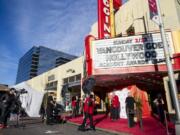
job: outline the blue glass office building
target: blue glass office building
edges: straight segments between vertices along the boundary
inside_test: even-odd
[[[16,80],[16,84],[27,80],[32,78],[36,76],[53,68],[68,62],[76,58],[77,57],[66,53],[48,48],[42,46],[38,47],[34,46],[28,52],[24,54],[24,56],[20,58],[18,68]]]

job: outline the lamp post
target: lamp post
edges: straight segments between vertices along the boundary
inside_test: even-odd
[[[161,36],[164,47],[163,46],[165,58],[168,72],[168,75],[170,80],[170,84],[172,92],[172,95],[174,102],[176,117],[176,122],[175,126],[176,124],[175,130],[176,128],[176,133],[177,135],[180,134],[180,109],[177,93],[177,87],[174,77],[173,69],[170,57],[169,49],[167,43],[165,34],[164,25],[162,21],[160,6],[159,0],[156,0],[158,14],[159,20],[159,29],[160,27]]]

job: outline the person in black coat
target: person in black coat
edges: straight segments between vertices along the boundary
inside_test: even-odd
[[[164,107],[164,101],[161,95],[162,94],[158,94],[157,98],[153,101],[157,108],[158,115],[160,120],[163,125],[165,121]]]
[[[0,128],[6,128],[7,126],[7,120],[10,115],[11,112],[15,109],[16,105],[16,100],[17,102],[15,94],[15,89],[13,88],[11,88],[9,92],[10,93],[7,93],[1,96],[0,101],[1,105],[1,109],[0,122]]]
[[[48,96],[47,102],[46,115],[46,124],[52,124],[53,116],[54,102],[53,97],[52,96]]]
[[[129,91],[128,96],[125,101],[126,105],[126,111],[128,119],[128,125],[129,127],[133,127],[135,123],[134,122],[135,108],[135,100],[132,96],[130,92]]]

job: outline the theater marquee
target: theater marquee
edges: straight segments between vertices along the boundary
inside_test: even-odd
[[[144,35],[135,36],[127,37],[110,39],[102,40],[96,40],[92,42],[92,57],[93,67],[94,69],[115,68],[133,67],[142,66],[155,65],[156,63],[157,65],[157,61],[161,61],[164,57],[163,45],[161,39],[161,37],[159,33],[154,33],[156,34]],[[170,53],[173,54],[174,52],[173,48],[173,44],[171,34],[169,31],[166,35],[169,46]],[[158,63],[159,64],[166,64],[164,63]]]

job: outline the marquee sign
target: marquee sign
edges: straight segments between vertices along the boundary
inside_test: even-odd
[[[110,39],[102,40],[97,40],[92,42],[92,56],[93,68],[96,69],[115,68],[128,67],[145,66],[157,64],[157,62],[158,61],[160,61],[165,58],[164,56],[163,45],[161,39],[161,37],[159,33],[154,33],[156,34],[144,35],[135,36],[127,37]],[[167,41],[169,45],[169,49],[171,53],[172,55],[174,51],[173,48],[173,44],[171,34],[169,31],[167,34],[166,32]],[[159,64],[166,64],[164,63],[158,63]]]

